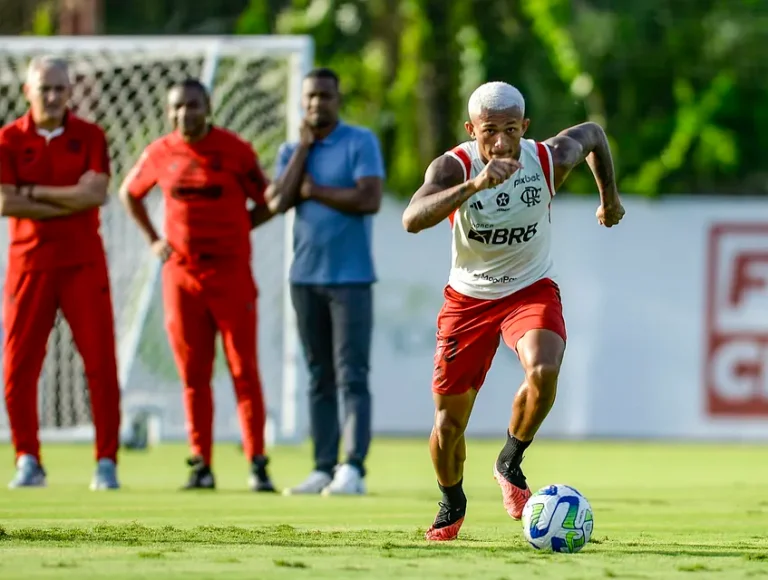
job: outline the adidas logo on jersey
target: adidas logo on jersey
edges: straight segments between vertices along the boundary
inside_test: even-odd
[[[482,205],[481,201],[477,201],[471,204],[470,203],[470,208],[477,210],[482,210],[483,208],[483,203]]]
[[[514,243],[524,243],[528,242],[536,235],[538,222],[524,227],[476,230],[470,230],[468,233],[468,239],[488,245],[511,245]]]

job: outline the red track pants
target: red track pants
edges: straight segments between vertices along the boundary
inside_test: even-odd
[[[175,255],[163,267],[163,293],[166,327],[183,388],[183,398],[187,420],[187,430],[192,454],[201,456],[207,465],[211,464],[213,434],[213,401],[211,383],[215,353],[215,341],[217,332],[221,333],[223,347],[233,382],[243,437],[244,451],[248,459],[264,454],[264,435],[266,416],[257,356],[257,291],[248,262],[230,260],[192,265]]]
[[[120,393],[118,381],[112,304],[106,262],[45,270],[17,271],[9,267],[4,290],[3,311],[4,345],[3,352],[5,399],[16,456],[28,453],[40,460],[40,445],[38,435],[37,395],[39,378],[46,353],[47,342],[59,307],[70,326],[75,344],[83,360],[90,396],[95,433],[96,459],[108,458],[116,461],[119,442],[120,406]]]

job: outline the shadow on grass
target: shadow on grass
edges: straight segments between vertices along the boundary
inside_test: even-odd
[[[104,524],[88,527],[20,528],[0,529],[0,544],[46,544],[67,545],[94,544],[132,546],[147,546],[167,544],[225,545],[252,545],[306,548],[366,548],[378,550],[386,557],[410,559],[437,556],[459,550],[480,556],[505,558],[514,553],[524,553],[531,558],[559,558],[568,556],[533,551],[521,537],[512,537],[504,541],[477,539],[470,535],[456,542],[429,544],[423,538],[423,530],[403,531],[381,530],[313,530],[284,525],[250,528],[236,526],[179,528],[171,526],[154,527],[131,523],[122,525]],[[659,543],[651,541],[614,541],[607,538],[595,539],[579,557],[587,556],[591,553],[602,556],[652,555],[673,557],[688,556],[715,558],[741,558],[754,561],[765,561],[768,550],[768,542],[760,539],[750,543],[718,544]]]

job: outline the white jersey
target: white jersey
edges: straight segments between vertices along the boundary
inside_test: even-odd
[[[461,294],[480,299],[499,299],[518,291],[543,278],[553,278],[553,263],[550,253],[551,233],[550,206],[554,193],[553,186],[554,175],[551,151],[547,145],[523,138],[521,142],[520,169],[502,184],[479,192],[467,200],[450,218],[452,229],[452,264],[448,284]],[[467,141],[446,153],[459,161],[464,169],[466,179],[475,178],[485,166],[475,141]]]

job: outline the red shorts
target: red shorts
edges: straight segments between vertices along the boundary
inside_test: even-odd
[[[480,390],[502,337],[507,346],[516,351],[516,344],[526,332],[536,329],[545,329],[556,333],[566,341],[566,332],[558,286],[551,279],[543,279],[509,296],[495,300],[482,300],[466,296],[447,286],[444,292],[445,301],[436,321],[438,327],[432,389],[437,394],[463,394],[471,388]]]

